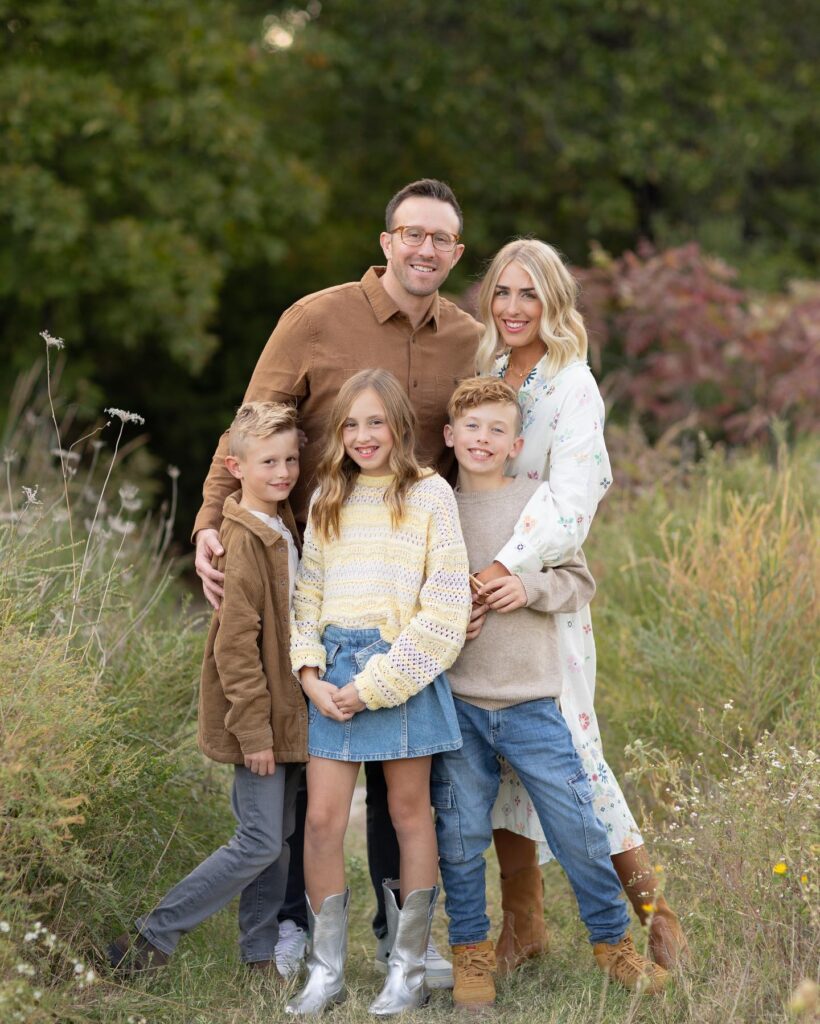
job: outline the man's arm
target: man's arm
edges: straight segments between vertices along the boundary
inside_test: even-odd
[[[243,402],[260,401],[296,402],[307,393],[311,350],[311,332],[307,315],[298,304],[284,312],[261,354],[251,377]],[[239,488],[237,482],[223,463],[229,447],[227,430],[221,437],[203,486],[203,503],[196,517],[191,537],[196,544],[195,568],[202,581],[205,598],[217,609],[222,598],[224,580],[222,574],[212,566],[213,556],[223,554],[218,535],[225,498]]]

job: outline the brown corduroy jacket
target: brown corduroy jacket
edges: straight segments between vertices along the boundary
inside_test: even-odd
[[[287,543],[283,536],[238,504],[238,494],[225,498],[220,538],[225,553],[216,560],[216,567],[225,573],[224,595],[219,612],[214,614],[207,640],[200,685],[198,742],[201,750],[217,762],[242,764],[246,755],[273,748],[275,762],[299,762],[307,760],[307,709],[301,687],[292,673],[289,652],[289,599]],[[279,512],[298,545],[298,533],[289,505]]]

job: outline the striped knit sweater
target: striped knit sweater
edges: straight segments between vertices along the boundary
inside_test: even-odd
[[[360,476],[341,512],[339,536],[328,542],[316,537],[308,519],[294,600],[291,628],[291,658],[294,672],[305,666],[316,666],[323,674],[326,664],[321,638],[326,625],[354,629],[377,628],[391,650],[374,656],[353,680],[361,698],[369,709],[401,705],[452,664],[464,643],[470,608],[467,559],[452,488],[431,470],[407,493],[404,519],[394,530],[383,494],[391,478]]]

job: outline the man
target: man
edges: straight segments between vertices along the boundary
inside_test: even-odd
[[[392,371],[406,389],[418,417],[417,456],[446,475],[452,465],[452,452],[443,445],[443,429],[449,397],[460,379],[473,375],[480,324],[437,292],[463,253],[461,208],[448,185],[430,178],[407,184],[388,202],[380,243],[388,266],[370,268],[360,281],[343,284],[304,297],[284,312],[261,354],[243,401],[295,402],[300,426],[307,438],[301,457],[301,477],[290,498],[297,523],[304,528],[327,416],[340,384],[360,369],[379,367]],[[398,876],[398,848],[386,804],[386,793],[380,763],[367,764],[368,859],[379,908],[372,925],[379,941],[376,961],[386,969],[388,941],[381,881]],[[203,488],[204,501],[195,521],[196,569],[203,582],[204,595],[216,609],[222,594],[222,575],[212,565],[213,556],[222,554],[218,531],[224,498],[236,488],[236,481],[226,469],[227,435],[222,436]],[[287,904],[298,923],[304,920],[301,864],[296,841]],[[428,985],[441,988],[453,983],[449,963],[428,955]]]

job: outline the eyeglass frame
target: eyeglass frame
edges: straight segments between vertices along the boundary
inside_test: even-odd
[[[425,231],[423,239],[416,244],[406,241],[403,236],[403,231],[408,228],[415,228],[422,230],[421,225],[401,225],[395,227],[388,232],[391,235],[396,232],[402,233],[401,241],[405,244],[412,248],[418,248],[422,247],[428,236],[432,239],[433,245],[436,250],[440,252],[447,253],[453,252],[459,243],[461,238],[460,234],[451,234],[442,230],[434,231]],[[452,248],[448,249],[441,249],[435,242],[435,234],[448,234],[453,240]]]

